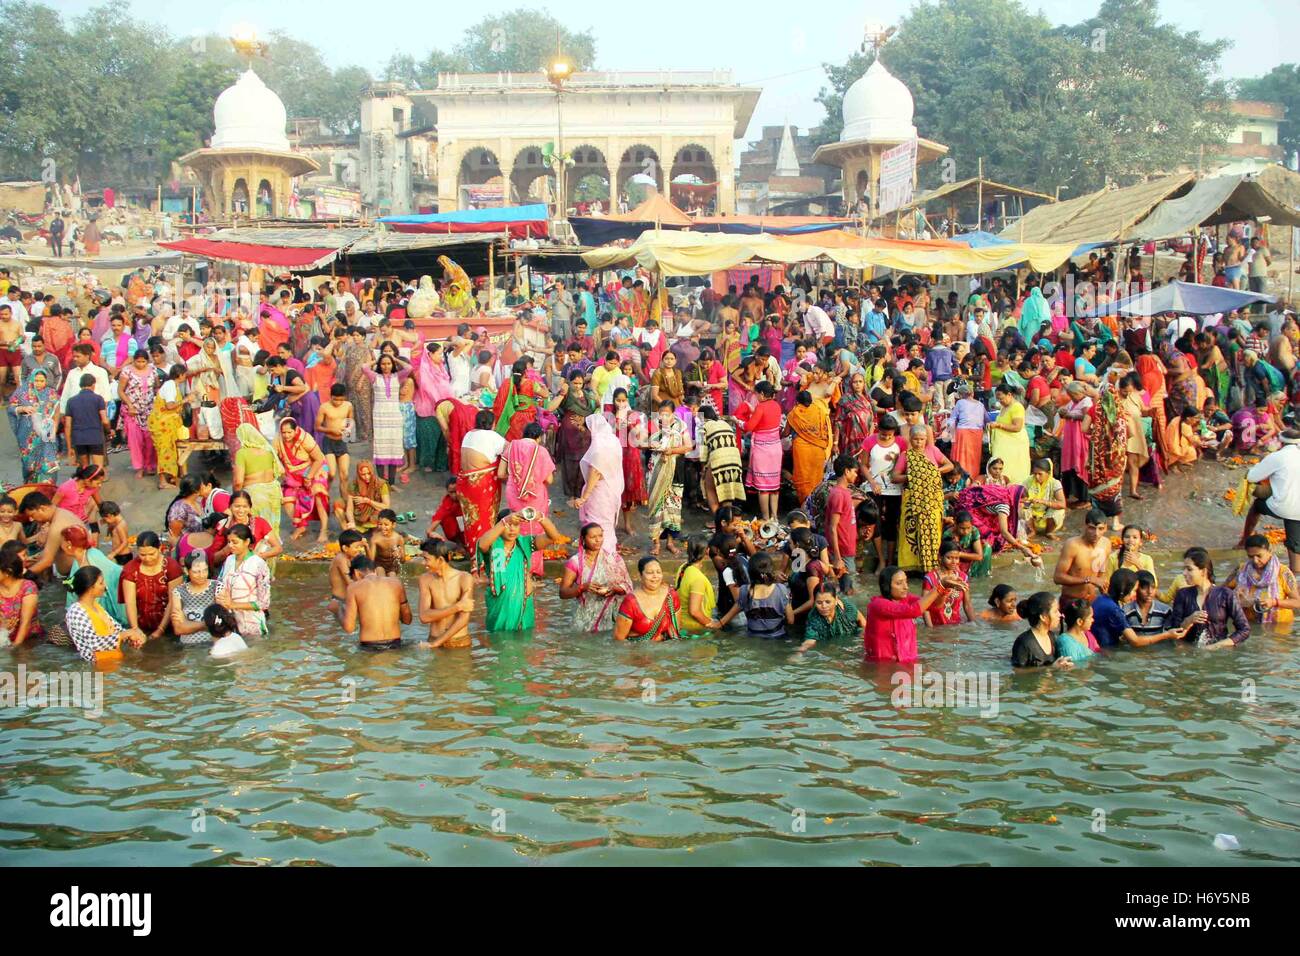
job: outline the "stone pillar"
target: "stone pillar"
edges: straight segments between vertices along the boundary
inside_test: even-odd
[[[462,152],[452,143],[438,143],[437,171],[438,212],[449,212],[458,209],[458,182],[462,158]]]

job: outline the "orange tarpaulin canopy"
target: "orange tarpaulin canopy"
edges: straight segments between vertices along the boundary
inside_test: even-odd
[[[661,194],[655,192],[629,213],[611,215],[604,218],[615,221],[630,222],[658,222],[663,225],[690,226],[693,222],[690,216],[675,206]]]
[[[903,240],[873,237],[865,238],[848,230],[821,231],[810,237],[805,234],[779,235],[775,238],[794,243],[806,245],[812,242],[819,246],[842,249],[872,249],[905,251],[927,250],[944,251],[958,249],[969,249],[967,245],[946,240]]]

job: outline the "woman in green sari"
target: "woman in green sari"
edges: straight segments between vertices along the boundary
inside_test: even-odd
[[[535,622],[534,584],[530,569],[533,548],[532,537],[520,534],[522,520],[520,515],[502,509],[495,525],[478,540],[488,575],[485,624],[487,631],[519,631],[531,629]]]
[[[254,515],[267,521],[278,537],[283,497],[280,481],[284,468],[270,443],[256,426],[245,422],[235,431],[241,447],[235,453],[233,473],[233,491],[245,491],[249,495]]]

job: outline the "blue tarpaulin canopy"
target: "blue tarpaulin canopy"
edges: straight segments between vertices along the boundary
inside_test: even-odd
[[[526,236],[543,237],[547,235],[547,207],[543,203],[509,207],[497,207],[473,210],[460,210],[444,213],[386,216],[377,220],[400,232],[443,233],[472,232],[509,232],[513,239]]]
[[[1147,316],[1169,313],[1192,315],[1206,315],[1229,312],[1257,302],[1273,303],[1277,298],[1264,294],[1175,280],[1160,287],[1110,304],[1087,313],[1088,317],[1116,314]]]

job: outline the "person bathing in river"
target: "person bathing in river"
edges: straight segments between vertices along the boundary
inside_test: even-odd
[[[458,549],[449,541],[429,538],[420,545],[425,561],[426,572],[418,580],[418,605],[420,623],[429,625],[429,640],[419,645],[425,648],[468,648],[472,646],[469,630],[469,620],[474,608],[474,580],[472,575],[455,569],[449,562]]]
[[[351,570],[350,565],[352,560],[367,553],[367,542],[363,535],[354,529],[348,529],[341,533],[338,540],[339,550],[331,562],[329,570],[331,597],[327,606],[332,614],[341,622],[349,584],[351,580]]]
[[[368,650],[383,650],[401,647],[401,626],[412,622],[412,613],[401,581],[398,577],[381,575],[372,559],[363,555],[352,559],[350,566],[352,581],[346,593],[342,625],[345,632],[350,634],[359,630],[360,646]]]

